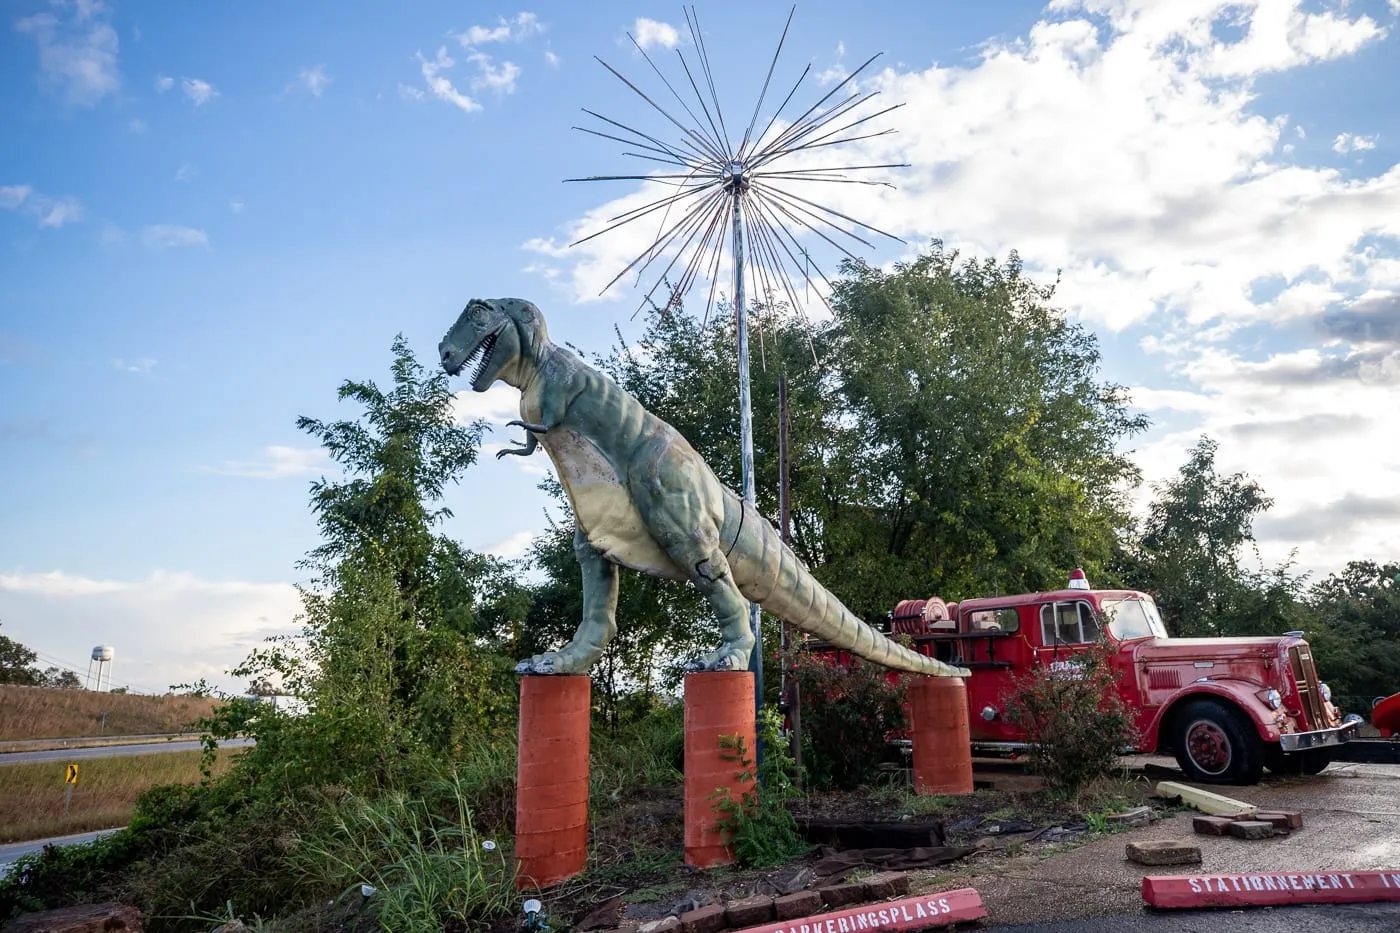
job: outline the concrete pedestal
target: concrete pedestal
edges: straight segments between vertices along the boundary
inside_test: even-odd
[[[951,677],[919,677],[911,684],[908,693],[911,717],[914,790],[919,795],[966,795],[974,792],[969,727],[969,704],[964,679]]]
[[[585,675],[528,675],[522,678],[519,723],[515,854],[517,865],[517,889],[548,888],[583,871],[587,853],[591,680]]]
[[[686,675],[684,685],[684,785],[685,797],[684,836],[685,864],[701,868],[730,864],[735,859],[715,824],[720,814],[711,798],[717,788],[729,788],[732,799],[739,800],[748,790],[752,782],[738,782],[736,775],[742,769],[739,762],[725,759],[720,736],[742,735],[746,755],[752,760],[755,754],[755,696],[754,675],[749,672],[706,672]]]

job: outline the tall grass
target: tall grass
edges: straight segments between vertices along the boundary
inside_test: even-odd
[[[24,841],[122,826],[128,822],[137,798],[147,789],[158,784],[191,783],[200,780],[200,751],[74,759],[79,766],[79,781],[74,788],[69,813],[64,814],[66,761],[0,765],[0,842]],[[215,764],[215,773],[223,773],[241,750],[221,750]]]
[[[12,740],[171,733],[188,730],[199,719],[210,715],[216,702],[212,699],[180,695],[154,696],[6,685],[0,687],[0,741]]]
[[[617,803],[634,790],[680,782],[683,751],[683,716],[681,708],[677,707],[656,709],[636,721],[620,726],[615,733],[603,728],[594,728],[592,740],[590,776],[590,798],[595,807]]]
[[[350,794],[340,800],[324,825],[302,837],[290,860],[309,886],[341,891],[341,902],[363,898],[366,884],[373,890],[363,902],[384,929],[412,933],[440,933],[449,922],[476,929],[512,911],[516,897],[507,839],[488,839],[478,831],[470,799],[476,791],[479,775],[455,771],[431,785],[421,797],[394,791],[372,799]]]

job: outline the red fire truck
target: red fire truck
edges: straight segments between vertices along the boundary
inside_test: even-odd
[[[1073,571],[1066,590],[949,602],[936,598],[901,601],[890,616],[892,634],[909,634],[917,651],[969,669],[970,732],[975,750],[1007,753],[1027,748],[1026,736],[1005,717],[1005,704],[1015,676],[1044,665],[1072,676],[1076,655],[1101,640],[1111,645],[1121,693],[1136,715],[1140,753],[1172,752],[1189,779],[1203,783],[1256,784],[1265,766],[1275,772],[1316,774],[1328,766],[1337,747],[1357,736],[1361,717],[1345,716],[1332,704],[1329,686],[1319,681],[1309,646],[1300,631],[1276,637],[1169,638],[1151,596],[1134,590],[1092,590],[1081,569]]]

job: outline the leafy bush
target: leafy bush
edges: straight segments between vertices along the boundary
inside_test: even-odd
[[[1026,731],[1033,746],[1033,763],[1052,790],[1071,796],[1095,780],[1114,772],[1120,752],[1136,743],[1137,735],[1131,711],[1117,690],[1117,674],[1112,665],[1113,651],[1102,643],[1065,659],[1070,663],[1061,666],[1043,665],[1015,678],[1005,702],[1007,719]]]
[[[804,776],[810,789],[854,788],[870,781],[876,774],[887,749],[887,737],[907,730],[907,718],[904,706],[908,677],[892,675],[886,668],[854,659],[848,667],[800,651],[795,658],[792,671],[800,689]]]
[[[739,783],[754,782],[737,800],[729,788],[719,789],[711,796],[722,815],[716,823],[726,836],[738,862],[747,867],[770,867],[784,864],[803,852],[807,847],[787,803],[799,795],[794,782],[795,762],[788,753],[780,714],[770,706],[759,711],[758,739],[762,747],[762,760],[756,770],[741,735],[721,737],[723,756],[737,764],[736,778]]]

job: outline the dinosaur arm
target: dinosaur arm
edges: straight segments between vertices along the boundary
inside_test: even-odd
[[[510,425],[519,425],[527,428],[526,438],[522,446],[502,449],[496,453],[497,460],[507,455],[528,456],[532,455],[538,446],[538,440],[535,434],[529,432],[530,426],[514,420]]]

